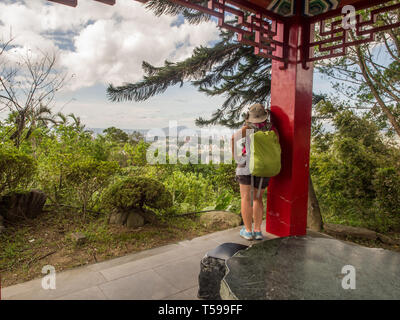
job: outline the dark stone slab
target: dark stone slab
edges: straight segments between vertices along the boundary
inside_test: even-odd
[[[212,258],[216,258],[226,260],[230,258],[239,251],[243,250],[248,248],[248,246],[240,244],[234,243],[225,243],[221,245],[210,251],[205,255]]]
[[[226,275],[222,281],[220,294],[223,299],[256,300],[316,300],[325,299],[329,300],[400,299],[400,254],[395,252],[382,249],[372,249],[333,239],[319,238],[305,236],[274,239],[255,244],[246,250],[240,251],[226,261],[227,271]],[[348,264],[355,268],[355,289],[345,289],[341,286],[344,279],[347,283],[348,271],[342,273],[342,268]]]
[[[212,250],[207,253],[200,263],[199,286],[198,294],[198,298],[209,300],[221,300],[220,293],[220,287],[221,281],[225,275],[226,271],[226,266],[225,261],[231,257],[239,251],[247,248],[247,246],[239,244],[231,243],[225,243]]]
[[[38,190],[34,190],[27,192],[12,192],[0,198],[0,213],[6,221],[17,222],[28,218],[31,219],[35,218],[42,213],[47,197],[42,191]]]

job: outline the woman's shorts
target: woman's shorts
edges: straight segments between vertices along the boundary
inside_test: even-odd
[[[242,185],[251,185],[251,175],[236,175],[236,181],[237,181]],[[264,177],[262,183],[262,189],[265,189],[269,184],[269,182],[270,178],[266,177]],[[254,177],[254,187],[257,188],[259,187],[260,179],[262,178],[258,177]]]

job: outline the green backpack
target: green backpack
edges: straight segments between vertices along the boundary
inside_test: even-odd
[[[249,167],[251,175],[251,206],[253,206],[254,190],[254,176],[261,177],[258,189],[257,199],[260,195],[263,178],[273,177],[279,174],[281,170],[281,149],[277,135],[273,130],[268,131],[258,131],[250,135],[250,158]]]
[[[255,133],[250,136],[250,148],[251,152],[250,161],[250,171],[251,175],[258,177],[273,177],[279,174],[281,167],[281,148],[279,143],[278,138],[275,132],[271,130],[272,131],[265,131],[267,132],[259,131]]]

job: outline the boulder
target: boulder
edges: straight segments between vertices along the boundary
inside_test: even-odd
[[[0,213],[1,211],[5,220],[16,222],[28,218],[32,219],[36,217],[42,213],[44,205],[47,199],[47,197],[42,191],[38,190],[33,190],[29,192],[15,192],[8,194],[4,196],[0,199]]]
[[[153,212],[149,210],[143,209],[143,210],[136,212],[138,213],[144,218],[145,222],[154,224],[158,224],[159,222],[159,220],[156,214]]]
[[[199,286],[198,294],[198,298],[206,300],[221,300],[220,293],[220,288],[221,282],[226,273],[226,269],[225,260],[212,257],[205,256],[200,263]]]
[[[87,237],[82,233],[78,232],[79,233],[73,233],[71,236],[72,240],[78,245],[82,245],[83,244],[87,241]]]
[[[137,212],[130,212],[127,219],[126,226],[129,228],[137,228],[143,226],[145,223],[145,219]]]
[[[208,212],[201,215],[200,218],[200,223],[206,227],[211,227],[211,226],[223,228],[233,228],[238,226],[242,224],[242,220],[240,216],[237,214],[229,212],[223,211],[211,211],[213,212]]]
[[[200,261],[200,271],[198,281],[199,285],[198,294],[198,298],[208,300],[221,300],[220,292],[221,282],[226,272],[226,260],[231,257],[239,251],[248,248],[247,246],[241,244],[231,243],[225,243],[206,253],[205,257]]]
[[[110,224],[125,225],[129,214],[129,212],[125,212],[115,211],[111,214],[109,221]]]
[[[371,240],[376,240],[377,238],[377,233],[368,229],[356,227],[352,227],[343,225],[331,224],[324,224],[324,231],[329,234],[335,236],[349,236],[351,237],[364,239]]]
[[[137,228],[142,226],[146,223],[158,224],[158,220],[156,214],[150,211],[146,210],[142,210],[136,209],[137,210],[125,211],[114,211],[111,215],[109,221],[110,224],[114,224],[126,226],[130,228]]]

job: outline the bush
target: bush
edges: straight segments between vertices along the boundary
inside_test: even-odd
[[[138,209],[142,210],[145,206],[155,209],[166,209],[172,207],[172,196],[166,189],[163,184],[156,180],[143,177],[128,177],[112,185],[106,192],[103,198],[105,206],[122,211],[128,211],[134,209]]]
[[[392,168],[386,168],[380,169],[376,172],[375,177],[373,181],[373,185],[376,193],[376,200],[379,207],[387,213],[393,215],[397,215],[398,220],[400,217],[400,174],[395,168],[391,167]]]
[[[85,134],[78,133],[71,127],[60,126],[50,135],[45,138],[40,145],[37,152],[38,162],[39,165],[37,179],[40,189],[45,191],[48,196],[50,201],[57,204],[69,204],[73,205],[76,197],[71,197],[75,192],[66,180],[66,175],[71,167],[74,163],[82,161],[93,153],[91,148],[93,144],[91,137]]]
[[[167,189],[173,195],[173,202],[178,211],[193,211],[200,210],[214,203],[215,201],[215,194],[210,179],[205,178],[202,174],[197,174],[189,172],[184,173],[180,171],[174,171],[164,182]]]
[[[36,172],[37,167],[36,162],[31,156],[24,154],[16,149],[10,147],[8,148],[0,148],[0,195],[20,188],[24,189],[31,183],[34,176]]]
[[[66,182],[73,187],[76,192],[84,213],[86,213],[86,210],[95,193],[99,192],[105,188],[107,184],[117,171],[120,168],[116,162],[112,162],[100,161],[92,159],[85,159],[71,165],[66,176]]]
[[[238,183],[235,178],[236,176],[236,165],[237,164],[234,163],[230,164],[219,164],[217,167],[215,174],[213,178],[215,184],[218,188],[227,189],[235,193],[239,193],[240,192],[240,188]]]
[[[125,147],[125,152],[127,152],[131,157],[130,161],[131,161],[130,165],[141,166],[145,166],[147,163],[147,158],[146,158],[148,147],[149,149],[149,144],[143,141],[140,141],[133,149],[133,153],[129,153],[130,148]]]

